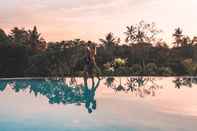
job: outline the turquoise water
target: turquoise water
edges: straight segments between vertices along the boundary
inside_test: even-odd
[[[196,87],[197,79],[193,77],[180,78],[170,77],[133,77],[129,78],[125,77],[119,78],[113,78],[104,78],[101,80],[94,79],[94,85],[92,85],[92,81],[89,79],[86,86],[82,78],[77,78],[51,79],[47,78],[35,79],[4,79],[0,80],[0,131],[71,131],[195,131],[197,128],[197,102]]]

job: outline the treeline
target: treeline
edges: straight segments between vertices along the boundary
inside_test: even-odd
[[[154,23],[148,24],[142,21],[139,24],[126,27],[125,40],[121,40],[120,38],[114,36],[113,33],[108,33],[103,39],[99,39],[100,42],[90,42],[97,46],[97,53],[96,60],[97,64],[101,69],[101,75],[106,76],[116,76],[147,75],[160,76],[183,75],[197,75],[197,37],[190,38],[190,37],[183,35],[181,28],[176,28],[174,33],[171,34],[174,39],[173,48],[169,48],[165,41],[158,38],[158,34],[161,32]],[[35,26],[32,30],[26,30],[23,28],[14,27],[8,35],[0,28],[0,77],[45,77],[52,76],[50,77],[63,76],[82,76],[83,74],[84,61],[85,49],[88,42],[79,39],[57,42],[46,42]]]

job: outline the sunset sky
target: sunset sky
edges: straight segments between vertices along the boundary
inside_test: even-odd
[[[76,38],[80,38],[86,40],[96,40],[96,41],[100,38],[104,37],[107,32],[112,32],[116,35],[120,36],[124,36],[123,32],[125,31],[127,25],[135,24],[142,20],[149,22],[155,22],[159,28],[163,30],[165,39],[170,39],[171,35],[175,28],[179,26],[183,28],[185,34],[192,35],[197,35],[197,14],[196,12],[197,0],[71,0],[5,0],[7,1],[1,0],[0,9],[0,28],[2,28],[8,32],[12,28],[16,26],[20,27],[31,28],[35,25],[37,25],[40,31],[45,38],[49,41],[55,41],[72,39]]]

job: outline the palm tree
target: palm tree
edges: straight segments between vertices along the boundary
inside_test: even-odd
[[[116,46],[120,41],[120,39],[116,40],[116,39],[113,34],[113,32],[112,34],[111,32],[107,34],[104,39],[99,39],[104,45],[104,47],[108,49],[109,48]]]
[[[176,28],[174,33],[173,36],[175,39],[175,43],[174,41],[175,46],[179,47],[181,45],[182,41],[183,33],[182,35],[183,32],[181,28],[179,27],[177,28]]]
[[[135,39],[136,27],[135,27],[131,25],[132,26],[127,26],[126,29],[127,27],[127,31],[123,33],[127,34],[126,35],[126,37],[125,42],[129,43],[128,42],[134,43]]]
[[[126,36],[125,42],[126,40],[127,44],[128,42],[132,42],[129,44],[133,45],[131,44],[136,44],[151,43],[155,42],[156,36],[162,31],[160,30],[156,27],[155,23],[148,24],[143,21],[140,21],[139,24],[135,25],[127,26],[127,31],[125,32]]]
[[[143,43],[145,38],[146,37],[144,32],[138,29],[136,36],[136,38],[135,38],[138,44],[139,43]]]
[[[120,39],[116,39],[113,34],[113,32],[112,34],[111,32],[107,34],[104,39],[99,39],[102,44],[104,48],[103,52],[101,53],[106,57],[104,58],[108,60],[106,61],[112,61],[114,59],[116,50],[118,48],[116,48],[119,43],[120,43]]]
[[[46,44],[44,39],[42,38],[40,33],[38,33],[37,28],[38,27],[34,26],[33,30],[29,30],[29,42],[31,46],[31,47],[34,51],[39,50],[45,48]]]

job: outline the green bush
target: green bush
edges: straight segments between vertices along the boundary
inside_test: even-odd
[[[127,67],[119,67],[115,69],[115,74],[120,76],[124,76],[129,75],[129,68]]]
[[[126,60],[125,59],[117,58],[116,58],[113,63],[114,67],[116,67],[125,66],[126,64]]]
[[[169,76],[174,74],[171,68],[169,67],[160,67],[158,70],[158,74],[164,76]]]
[[[114,74],[114,69],[112,68],[108,68],[110,69],[104,69],[103,71],[103,75],[109,76],[113,76]]]
[[[192,59],[186,59],[181,62],[181,63],[183,66],[188,75],[195,75],[195,70],[196,72],[197,65],[193,63]]]
[[[156,75],[157,73],[158,68],[156,64],[154,63],[148,63],[145,68],[145,74],[148,75]]]
[[[144,71],[143,70],[142,66],[138,64],[134,64],[131,68],[130,71],[131,69],[131,74],[134,75],[142,75],[140,74]]]

